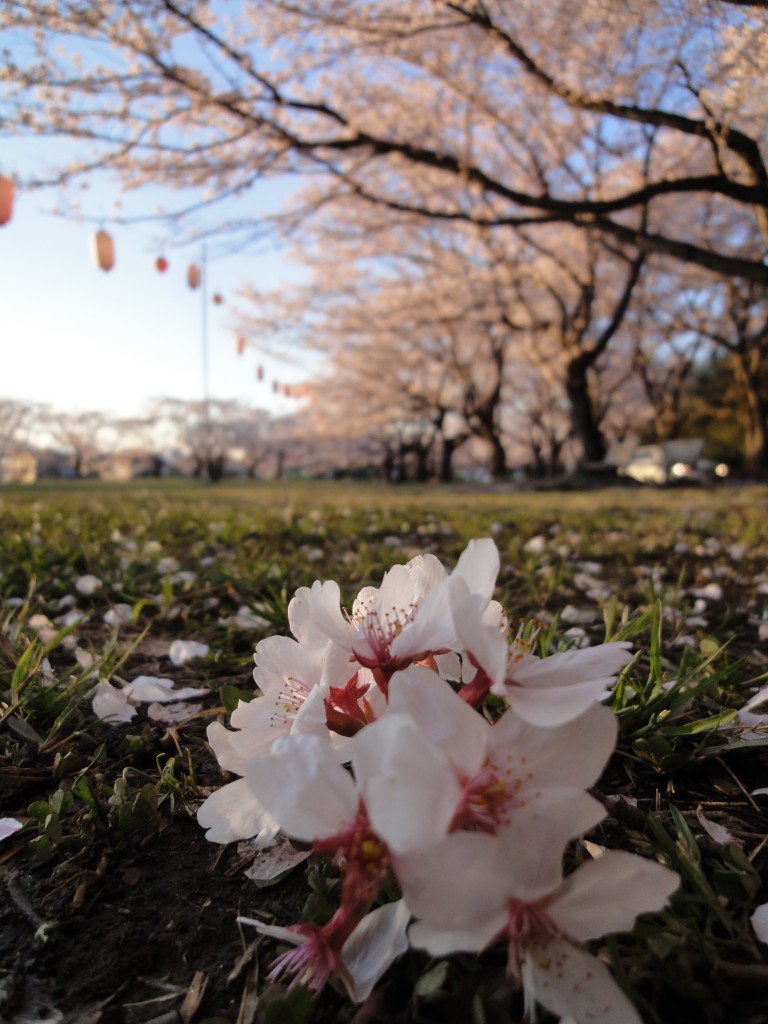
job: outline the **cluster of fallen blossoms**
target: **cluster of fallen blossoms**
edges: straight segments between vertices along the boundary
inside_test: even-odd
[[[455,952],[480,952],[495,943],[506,943],[509,973],[521,987],[532,1020],[536,1004],[579,1022],[639,1022],[639,1015],[602,962],[581,947],[589,939],[632,929],[637,914],[661,910],[678,884],[678,875],[659,864],[622,851],[609,851],[564,876],[563,862],[567,844],[597,824],[607,812],[586,790],[596,782],[615,746],[618,726],[611,710],[600,703],[632,656],[628,644],[617,642],[536,657],[520,634],[513,638],[500,604],[492,599],[500,559],[492,539],[471,540],[451,574],[429,553],[389,569],[379,587],[361,590],[348,617],[341,609],[339,585],[330,580],[299,589],[287,609],[293,637],[273,636],[257,644],[254,678],[263,696],[237,705],[229,728],[214,722],[207,735],[222,768],[240,777],[210,795],[197,814],[211,841],[225,842],[254,837],[268,843],[279,831],[334,859],[344,868],[340,905],[327,924],[298,923],[285,928],[239,918],[291,947],[275,960],[271,975],[320,990],[327,982],[343,987],[353,1001],[363,1001],[392,962],[411,945],[438,957]],[[379,903],[395,886],[401,898]]]

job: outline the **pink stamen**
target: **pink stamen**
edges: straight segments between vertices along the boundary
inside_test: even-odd
[[[304,683],[292,677],[285,677],[284,682],[284,687],[274,699],[275,711],[270,718],[270,726],[279,725],[283,727],[290,726],[310,693],[310,688]]]
[[[499,825],[507,823],[509,798],[508,784],[497,772],[493,766],[487,765],[474,776],[464,781],[460,801],[449,827],[449,831],[470,828],[490,833],[495,833]]]
[[[508,971],[520,979],[522,963],[528,951],[533,947],[544,948],[557,933],[557,929],[548,914],[543,900],[530,902],[512,899],[509,904],[506,930],[508,942]]]
[[[333,947],[323,929],[316,925],[308,924],[296,924],[289,929],[307,937],[306,941],[299,945],[290,949],[276,958],[269,973],[269,981],[275,981],[287,975],[291,978],[289,988],[302,983],[315,992],[319,992],[332,976],[336,975],[341,968],[340,950]]]

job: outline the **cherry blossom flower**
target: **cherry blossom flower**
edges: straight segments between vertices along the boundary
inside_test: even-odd
[[[519,808],[539,799],[549,787],[567,784],[578,790],[591,786],[597,780],[614,747],[617,733],[616,718],[609,709],[594,704],[580,716],[558,727],[537,727],[523,721],[510,709],[492,725],[465,702],[435,672],[416,665],[395,674],[390,683],[389,711],[354,740],[352,763],[372,824],[394,852],[421,848],[458,829],[468,827],[494,833],[507,826]]]
[[[254,679],[263,695],[249,702],[241,701],[231,716],[229,729],[217,722],[208,727],[208,740],[222,768],[244,777],[248,759],[267,752],[278,736],[288,733],[321,735],[332,732],[336,750],[343,750],[345,741],[378,717],[385,710],[387,680],[397,663],[429,656],[449,676],[457,677],[460,671],[457,658],[442,654],[455,639],[445,585],[449,578],[441,563],[431,554],[412,559],[406,566],[395,566],[385,577],[380,591],[366,587],[355,602],[351,621],[341,615],[339,586],[333,581],[315,581],[311,588],[300,588],[288,606],[288,620],[294,638],[277,636],[264,639],[256,646]],[[197,815],[212,842],[249,838],[271,820],[264,812],[250,786],[237,779],[232,793],[211,793]],[[470,542],[453,573],[488,606],[490,601],[495,622],[500,618],[500,608],[489,600],[498,568],[498,554],[492,541]],[[420,650],[405,655],[397,646],[406,633]],[[399,606],[406,598],[409,610],[400,620],[396,612],[381,611]],[[417,623],[412,615],[419,603],[425,617]]]
[[[384,709],[385,701],[369,671],[350,663],[347,656],[339,661],[337,648],[315,626],[311,610],[328,585],[317,582],[310,588],[300,588],[288,606],[289,625],[295,637],[275,636],[264,639],[256,646],[253,678],[262,694],[249,702],[240,701],[230,717],[230,729],[217,722],[208,726],[208,740],[222,769],[244,777],[248,758],[267,753],[278,737],[288,734],[331,736],[340,757],[348,738]],[[259,835],[261,839],[273,835],[277,827],[272,816],[265,811],[247,780],[241,778],[212,793],[198,811],[198,821],[207,831],[206,838],[215,842],[229,842]],[[334,687],[322,681],[330,656],[343,673],[343,685]]]
[[[408,910],[392,904],[370,914],[371,904],[382,887],[393,880],[388,847],[371,827],[365,807],[351,774],[339,764],[327,737],[315,735],[290,735],[277,738],[268,754],[248,759],[246,777],[261,804],[271,813],[290,837],[313,843],[314,851],[333,855],[344,868],[340,907],[325,925],[300,924],[286,930],[260,930],[296,943],[298,947],[278,959],[273,966],[272,978],[290,975],[295,983],[301,981],[318,992],[331,978],[344,983],[353,998],[363,998],[393,958],[404,950]],[[360,964],[355,974],[352,964]]]
[[[336,583],[329,581],[315,595],[312,611],[315,626],[331,640],[348,660],[371,669],[378,685],[386,695],[388,681],[394,672],[409,665],[454,650],[458,641],[450,612],[449,591],[451,582],[460,579],[484,609],[489,605],[499,566],[499,555],[492,539],[472,540],[460,557],[451,577],[434,555],[417,556],[404,565],[395,565],[383,576],[381,588],[367,587],[362,589],[353,604],[351,617],[345,619],[340,607],[340,591]]]
[[[564,880],[561,874],[562,841],[575,826],[578,810],[571,798],[554,797],[548,810],[540,806],[524,808],[501,836],[467,832],[453,833],[420,858],[411,857],[406,870],[400,871],[405,898],[418,920],[410,929],[410,943],[440,957],[456,951],[477,952],[500,940],[507,943],[509,973],[523,986],[528,1017],[535,1019],[536,1001],[561,1017],[569,1017],[581,1024],[640,1024],[640,1016],[610,974],[605,964],[579,947],[582,942],[613,932],[630,931],[638,914],[661,910],[680,882],[675,874],[659,864],[622,851],[608,851],[599,859],[586,862]]]
[[[632,660],[628,642],[614,642],[556,653],[545,658],[536,657],[518,639],[510,645],[500,629],[486,621],[482,604],[461,581],[456,581],[451,590],[451,602],[457,634],[470,660],[477,670],[476,675],[462,692],[462,697],[470,703],[479,705],[489,692],[505,698],[520,717],[531,724],[546,726],[560,725],[581,714],[594,702],[601,699],[615,682],[617,673]]]
[[[616,744],[617,721],[599,702],[632,656],[626,643],[611,643],[537,658],[520,636],[509,642],[507,620],[492,594],[500,560],[493,540],[470,541],[450,576],[434,555],[420,556],[388,570],[379,588],[364,587],[345,618],[338,583],[321,580],[299,589],[287,609],[292,636],[269,637],[256,645],[254,678],[261,695],[236,707],[228,726],[210,724],[207,738],[222,768],[240,777],[209,795],[197,814],[211,841],[224,842],[256,836],[259,844],[269,843],[279,831],[334,859],[343,872],[339,906],[325,924],[268,925],[246,918],[238,919],[291,947],[275,959],[270,977],[320,990],[329,982],[361,1002],[407,944],[408,922],[412,943],[440,956],[457,951],[479,952],[498,940],[507,943],[509,972],[522,986],[531,1019],[537,1002],[578,1024],[639,1024],[639,1017],[602,962],[587,954],[579,944],[608,932],[631,929],[638,913],[661,909],[678,883],[675,874],[631,854],[607,852],[563,879],[562,862],[567,845],[603,820],[606,809],[585,790],[595,783]],[[476,710],[490,692],[505,699],[507,708],[492,722]],[[404,898],[376,907],[376,902],[395,883]],[[131,694],[117,690],[127,705]]]
[[[289,637],[275,636],[261,641],[256,647],[254,679],[262,693],[250,701],[240,701],[230,717],[230,729],[217,722],[211,723],[207,730],[208,741],[222,769],[244,777],[248,758],[267,753],[276,739],[296,728],[300,732],[327,732],[323,694],[318,688],[322,665],[322,649],[309,643],[301,643]],[[280,829],[274,817],[264,809],[246,778],[241,777],[210,793],[197,812],[198,823],[207,830],[206,837],[211,842],[225,843],[257,837],[262,844],[270,841]]]

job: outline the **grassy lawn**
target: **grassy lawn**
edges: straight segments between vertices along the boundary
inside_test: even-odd
[[[649,1024],[686,1020],[767,1022],[768,946],[758,940],[749,919],[768,898],[768,796],[753,791],[768,787],[768,724],[739,715],[750,696],[765,686],[768,651],[768,488],[755,486],[665,490],[626,488],[550,491],[288,481],[200,484],[174,480],[112,485],[89,480],[0,489],[0,815],[24,824],[0,845],[0,1001],[0,1021],[245,1023],[255,1022],[520,1022],[525,1020],[522,996],[505,974],[504,946],[440,959],[415,949],[402,956],[361,1006],[329,986],[316,998],[266,977],[278,945],[237,925],[238,914],[285,925],[328,917],[339,897],[340,869],[313,855],[269,885],[247,876],[261,856],[253,843],[210,844],[195,818],[202,801],[229,780],[206,741],[206,729],[253,695],[253,647],[266,636],[289,633],[288,605],[296,589],[335,579],[348,609],[362,586],[377,586],[390,566],[432,552],[450,570],[472,538],[493,537],[502,557],[495,596],[539,656],[614,640],[631,641],[634,657],[607,700],[619,720],[619,741],[594,791],[609,816],[568,850],[571,870],[605,848],[635,852],[677,871],[681,885],[666,910],[639,918],[634,930],[590,943]],[[169,718],[173,704],[139,705],[130,721],[114,725],[97,717],[92,698],[99,679],[121,688],[143,676],[171,680],[175,687],[207,691]],[[170,645],[181,639],[206,644],[205,655],[175,663]]]

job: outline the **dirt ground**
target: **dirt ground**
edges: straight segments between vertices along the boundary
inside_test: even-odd
[[[246,877],[234,846],[224,848],[208,843],[196,822],[178,815],[155,835],[146,836],[132,848],[102,853],[96,864],[88,857],[69,864],[56,861],[35,865],[28,856],[14,857],[12,844],[3,853],[2,880],[6,893],[0,903],[0,1020],[20,1024],[41,1021],[104,1024],[238,1019],[243,994],[258,964],[258,950],[251,945],[253,935],[242,934],[234,919],[240,914],[298,915],[302,902],[302,878],[299,872],[273,889],[259,890]]]

